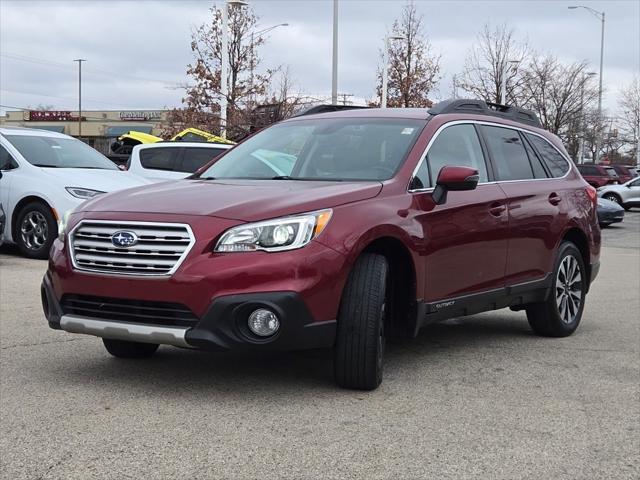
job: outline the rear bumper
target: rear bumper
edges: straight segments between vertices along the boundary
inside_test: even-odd
[[[336,320],[315,322],[300,295],[294,292],[269,292],[221,296],[212,301],[205,314],[191,327],[150,323],[136,323],[115,318],[108,319],[70,313],[64,301],[59,301],[54,292],[51,276],[48,272],[42,281],[41,292],[43,309],[50,327],[54,329],[106,338],[147,343],[153,343],[210,350],[298,350],[331,347],[335,340]],[[258,337],[250,332],[246,325],[249,314],[258,308],[268,308],[277,314],[281,327],[276,334],[268,338]]]

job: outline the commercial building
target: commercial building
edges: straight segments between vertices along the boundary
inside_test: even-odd
[[[104,154],[110,154],[110,146],[117,137],[131,130],[152,134],[160,136],[162,129],[162,123],[166,120],[167,110],[140,110],[130,111],[108,110],[102,111],[94,110],[82,111],[81,132],[81,139]],[[22,110],[20,111],[7,111],[5,116],[0,116],[0,125],[25,127],[43,129],[67,134],[75,137],[79,137],[78,111],[58,111]]]

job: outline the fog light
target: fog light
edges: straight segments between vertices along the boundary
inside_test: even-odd
[[[248,326],[251,331],[258,336],[265,337],[273,335],[278,331],[280,324],[278,317],[272,311],[265,309],[258,309],[251,313],[248,319]]]

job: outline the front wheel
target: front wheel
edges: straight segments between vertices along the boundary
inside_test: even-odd
[[[154,355],[159,346],[158,344],[147,343],[127,341],[103,338],[103,342],[106,349],[110,354],[118,358],[137,359],[144,358],[148,358]]]
[[[38,202],[32,202],[23,207],[19,212],[17,218],[15,241],[20,252],[25,256],[29,258],[44,259],[48,258],[50,248],[57,234],[57,223],[50,208],[45,204]]]
[[[608,193],[602,196],[603,199],[613,202],[619,205],[622,203],[620,197],[617,195],[612,193]]]
[[[572,242],[563,242],[560,247],[553,274],[552,290],[545,302],[530,305],[526,307],[527,318],[531,327],[535,333],[542,336],[557,337],[565,337],[571,335],[578,327],[583,312],[588,280],[584,263],[581,253]]]
[[[336,342],[334,352],[334,371],[336,383],[341,387],[365,390],[372,390],[378,387],[382,380],[385,334],[384,330],[388,272],[388,265],[384,256],[376,254],[363,254],[357,261],[350,275],[344,290],[338,315]]]

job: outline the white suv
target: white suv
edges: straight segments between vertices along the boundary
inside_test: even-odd
[[[58,232],[57,222],[62,219],[67,211],[71,211],[86,200],[100,194],[151,183],[129,172],[123,172],[112,162],[94,149],[82,142],[66,135],[42,130],[12,127],[0,127],[0,202],[4,207],[6,218],[4,229],[5,241],[15,243],[23,255],[32,258],[47,258],[50,247]]]
[[[137,145],[133,149],[127,165],[127,170],[155,182],[161,181],[184,178],[194,173],[200,168],[232,147],[232,145],[198,142],[160,142],[156,143]]]

